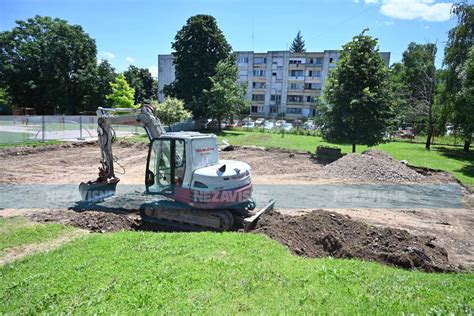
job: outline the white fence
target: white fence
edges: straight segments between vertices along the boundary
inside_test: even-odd
[[[0,117],[0,144],[8,144],[29,142],[55,140],[66,140],[70,141],[77,140],[97,139],[97,116],[10,116],[5,115]],[[143,128],[137,126],[113,125],[118,137],[128,136],[136,134],[144,134],[145,132]],[[195,128],[195,121],[186,121],[175,124],[171,126],[171,131],[191,130]]]

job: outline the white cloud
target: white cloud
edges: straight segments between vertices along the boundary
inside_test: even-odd
[[[106,51],[102,51],[98,53],[99,60],[100,59],[104,59],[111,60],[115,58],[115,56],[112,52]]]
[[[131,57],[126,57],[126,61],[129,63],[134,63],[135,61],[135,59]]]
[[[153,65],[148,68],[148,69],[150,72],[152,76],[152,77],[157,78],[158,76],[158,67]]]
[[[359,3],[359,0],[353,0],[354,3]]]
[[[453,3],[443,2],[435,2],[435,0],[364,0],[365,4],[370,5],[380,4],[380,12],[384,15],[393,18],[407,20],[421,19],[426,21],[439,22],[445,21],[450,19],[450,11]]]

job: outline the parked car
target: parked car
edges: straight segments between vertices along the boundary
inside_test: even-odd
[[[294,128],[293,125],[294,124],[288,123],[283,123],[280,127],[281,129],[285,131],[289,131]]]
[[[263,118],[258,118],[257,120],[256,118],[255,124],[258,126],[262,125],[265,121],[265,119]]]
[[[263,124],[263,128],[267,130],[273,129],[275,126],[275,124],[273,122],[267,121]]]
[[[284,120],[277,120],[275,124],[276,127],[279,127],[283,124],[287,122]]]
[[[232,129],[239,126],[239,122],[240,124],[239,120],[234,120],[232,121],[228,121],[226,125],[226,129]]]
[[[405,130],[401,130],[400,135],[401,138],[404,139],[413,139],[415,138],[415,134],[413,130],[409,129],[403,129]]]
[[[308,121],[304,123],[303,122],[302,128],[306,130],[315,130],[315,126],[312,121]]]
[[[246,122],[241,126],[244,128],[253,128],[255,127],[255,123],[253,122],[248,121]]]

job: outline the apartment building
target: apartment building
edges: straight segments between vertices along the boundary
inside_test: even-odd
[[[281,115],[290,120],[314,116],[314,100],[321,95],[328,77],[329,71],[336,66],[339,56],[339,52],[335,50],[326,50],[322,52],[291,53],[287,51],[270,51],[266,53],[256,53],[249,51],[234,52],[239,70],[239,83],[247,85],[247,91],[246,98],[251,101],[250,116],[255,117],[274,117]],[[158,88],[159,94],[158,98],[160,102],[164,100],[163,87],[173,81],[175,76],[172,55],[158,55],[158,78],[159,84]],[[380,52],[381,55],[388,67],[390,59],[390,52]]]

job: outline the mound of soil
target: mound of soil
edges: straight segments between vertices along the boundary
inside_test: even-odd
[[[128,230],[133,230],[138,225],[137,220],[128,217],[124,215],[120,215],[111,213],[91,211],[77,212],[70,210],[50,210],[48,211],[31,213],[27,216],[32,220],[40,222],[50,222],[61,223],[67,225],[71,225],[76,227],[94,232],[98,232],[102,233],[115,231]]]
[[[434,237],[413,235],[403,230],[370,226],[364,223],[352,220],[349,216],[321,210],[316,210],[310,213],[299,216],[289,216],[274,212],[265,215],[258,222],[255,232],[265,234],[285,245],[295,254],[307,257],[323,257],[330,256],[338,258],[356,258],[369,260],[408,269],[419,269],[430,272],[436,272],[455,271],[454,267],[449,264],[447,251],[433,243]]]
[[[332,178],[351,179],[366,182],[374,181],[399,183],[410,182],[416,182],[422,180],[423,176],[393,158],[389,155],[382,151],[376,150],[366,150],[363,154],[353,153],[347,155],[324,167],[318,174],[324,178]]]

